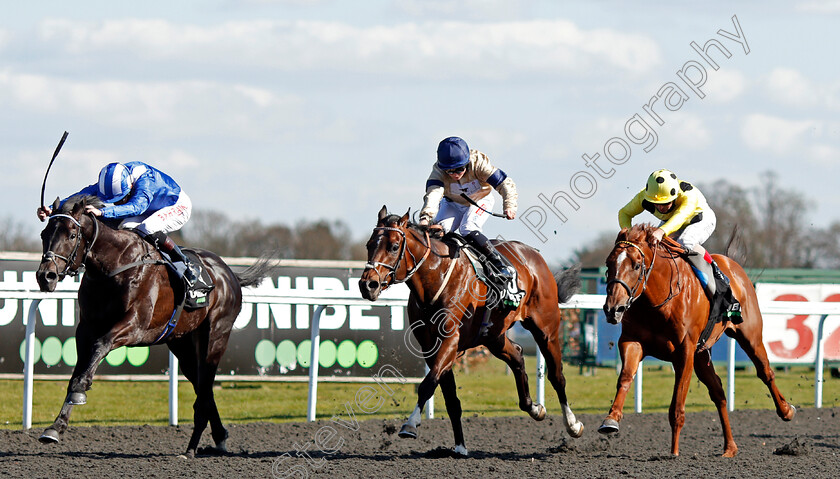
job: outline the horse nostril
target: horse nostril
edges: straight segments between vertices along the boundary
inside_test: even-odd
[[[57,280],[58,276],[57,273],[51,271],[51,272],[46,273],[45,277],[47,281],[51,281],[50,282]]]
[[[374,291],[379,288],[379,284],[377,281],[369,280],[366,285],[369,291]]]
[[[618,313],[623,313],[626,309],[627,308],[623,305],[616,307],[617,314]]]

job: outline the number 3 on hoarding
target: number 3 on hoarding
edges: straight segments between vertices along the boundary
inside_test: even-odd
[[[791,359],[797,359],[803,356],[811,349],[814,344],[815,338],[815,333],[804,323],[809,315],[796,315],[787,320],[786,329],[793,330],[797,333],[799,338],[797,344],[791,349],[786,349],[781,341],[772,341],[767,344],[773,354],[780,358]],[[831,333],[826,340],[825,347],[826,357],[834,358],[840,355],[840,327]],[[804,296],[797,294],[783,294],[776,298],[777,301],[809,301]],[[840,294],[833,294],[826,298],[823,302],[836,302],[840,301]]]

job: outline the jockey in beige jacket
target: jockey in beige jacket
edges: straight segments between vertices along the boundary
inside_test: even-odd
[[[482,232],[482,228],[494,206],[495,200],[491,190],[495,189],[502,195],[504,215],[506,219],[514,219],[516,215],[518,197],[515,184],[502,170],[493,166],[485,154],[477,150],[470,150],[463,139],[456,137],[449,137],[440,142],[437,152],[437,160],[427,181],[423,207],[420,212],[420,225],[427,225],[433,223],[439,224],[445,232],[457,232],[487,257],[499,278],[505,280],[510,279],[514,274],[502,261],[500,255]],[[467,201],[461,194],[468,196],[474,203]]]

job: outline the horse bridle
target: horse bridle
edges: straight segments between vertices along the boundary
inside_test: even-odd
[[[79,230],[71,253],[66,257],[58,254],[50,249],[45,252],[42,257],[42,263],[47,261],[52,262],[57,270],[60,269],[55,259],[60,259],[65,262],[65,266],[64,270],[58,273],[60,281],[67,276],[75,277],[84,270],[84,263],[94,244],[98,236],[99,230],[98,223],[93,215],[89,213],[94,223],[94,235],[92,240],[85,246],[84,253],[78,267],[71,269],[76,262],[76,257],[81,241],[83,231],[81,223],[75,217],[65,214],[56,214],[49,216],[48,222],[56,218],[64,218],[68,219],[76,225]]]
[[[649,266],[645,266],[645,261],[646,255],[640,246],[630,241],[622,240],[615,242],[616,245],[625,245],[634,247],[641,253],[641,271],[632,289],[627,283],[620,279],[616,278],[608,281],[606,286],[608,289],[611,284],[618,284],[624,288],[628,294],[628,299],[624,306],[627,308],[644,293],[649,278],[649,274],[653,267],[656,256],[656,250],[653,251],[653,257]],[[638,294],[635,293],[638,288]]]
[[[393,266],[380,262],[369,262],[365,264],[365,271],[369,269],[374,269],[379,274],[380,284],[382,284],[382,277],[376,269],[379,265],[389,271],[385,276],[385,280],[391,277],[391,281],[382,288],[395,284],[406,282],[420,267],[428,257],[431,250],[431,244],[428,231],[426,234],[426,250],[422,258],[418,261],[413,254],[407,247],[407,238],[405,233],[401,228],[384,226],[374,228],[374,231],[394,231],[399,233],[402,237],[399,254],[395,263]],[[407,250],[415,267],[407,271],[405,277],[397,280],[396,273],[400,266]]]

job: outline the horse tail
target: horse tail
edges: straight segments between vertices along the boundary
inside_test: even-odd
[[[558,289],[558,301],[561,303],[566,303],[575,294],[581,289],[581,283],[580,272],[581,268],[580,264],[575,264],[559,273],[555,274],[555,279]]]
[[[723,254],[738,263],[744,265],[747,258],[747,246],[743,241],[739,227],[740,226],[736,223],[731,232]]]
[[[257,286],[268,276],[268,272],[273,268],[272,261],[273,257],[268,254],[263,254],[258,258],[256,262],[249,267],[244,271],[235,274],[240,283],[241,287]]]

